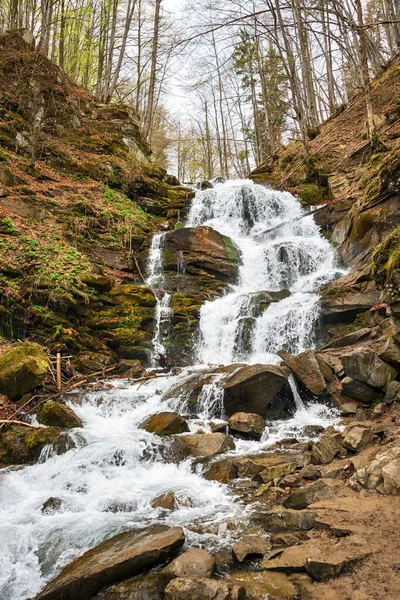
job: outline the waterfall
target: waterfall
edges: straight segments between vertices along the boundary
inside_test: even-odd
[[[189,391],[185,397],[183,382],[213,372],[202,363],[182,370],[181,374],[146,380],[141,386],[124,379],[110,381],[101,389],[75,391],[63,398],[83,421],[83,428],[69,431],[67,449],[60,455],[55,448],[44,448],[38,464],[2,470],[0,494],[0,599],[5,600],[26,600],[33,597],[72,560],[90,548],[120,532],[157,523],[184,526],[188,546],[201,546],[214,553],[221,548],[232,547],[234,531],[227,533],[227,523],[234,519],[246,519],[246,510],[225,485],[204,478],[195,470],[196,458],[173,462],[171,439],[146,432],[141,425],[148,416],[161,411],[177,411],[186,418],[191,432],[210,431],[210,420],[225,418],[223,374],[209,378],[192,404]],[[200,363],[279,362],[278,352],[282,347],[297,353],[313,344],[315,322],[318,317],[318,287],[339,274],[331,246],[321,235],[311,216],[305,216],[300,205],[291,194],[269,190],[248,181],[215,183],[214,189],[197,192],[190,211],[188,225],[207,225],[232,238],[241,250],[243,259],[238,282],[222,298],[204,303],[200,317],[200,340],[197,350]],[[264,450],[284,437],[310,439],[304,428],[310,424],[325,427],[337,422],[336,412],[316,402],[305,406],[292,376],[289,383],[296,405],[296,414],[287,420],[267,422],[261,441],[235,439],[236,454]],[[171,294],[164,289],[163,256],[164,233],[153,236],[147,267],[147,285],[152,289],[157,300],[153,341],[155,363],[158,355],[164,355],[171,322]],[[170,512],[152,507],[155,498],[168,491],[190,497],[190,504]],[[177,274],[185,273],[184,256],[178,254]],[[56,500],[58,508],[48,511],[43,508],[49,499]]]
[[[206,225],[232,238],[243,254],[238,283],[224,297],[203,303],[200,316],[200,340],[197,350],[198,359],[202,362],[227,364],[243,360],[249,363],[276,363],[280,361],[277,352],[283,348],[295,354],[314,346],[315,325],[319,314],[319,305],[317,291],[320,286],[340,276],[343,272],[336,264],[334,252],[328,241],[322,237],[312,215],[304,212],[299,202],[289,192],[281,192],[265,188],[246,180],[217,184],[214,189],[197,192],[189,214],[188,226]],[[286,290],[278,301],[265,302],[266,292],[275,292]]]

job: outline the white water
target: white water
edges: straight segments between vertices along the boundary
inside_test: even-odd
[[[0,471],[0,600],[26,600],[36,595],[51,578],[66,564],[89,548],[123,530],[160,521],[184,526],[187,542],[212,548],[233,544],[226,523],[231,518],[246,518],[246,511],[223,485],[209,481],[192,472],[189,460],[177,465],[165,463],[165,441],[140,429],[140,423],[149,415],[162,410],[179,410],[183,415],[187,410],[183,397],[176,396],[169,401],[163,400],[162,394],[187,376],[206,369],[204,364],[186,370],[179,376],[148,381],[138,389],[138,385],[121,380],[99,392],[82,392],[79,404],[71,400],[71,404],[84,423],[84,427],[71,433],[75,446],[60,456],[45,448],[39,464],[20,469]],[[311,216],[295,221],[301,214],[301,207],[290,194],[268,191],[247,181],[219,184],[212,190],[197,193],[189,219],[189,225],[206,224],[231,237],[241,249],[243,260],[238,284],[224,297],[204,305],[201,314],[201,341],[198,350],[202,362],[277,362],[277,351],[284,347],[292,351],[299,351],[312,344],[314,326],[318,313],[318,299],[314,291],[324,282],[335,276],[334,254],[328,243],[320,236]],[[303,428],[309,424],[326,426],[336,422],[334,412],[319,404],[304,405],[292,378],[290,382],[297,409],[292,419],[267,424],[261,442],[237,440],[235,454],[263,450],[283,437],[307,438]],[[153,341],[156,353],[163,353],[166,330],[170,316],[170,296],[163,290],[162,233],[153,237],[148,266],[148,285],[154,289],[158,300]],[[195,416],[189,419],[190,431],[210,431],[210,422],[224,418],[222,379],[217,377],[201,391]],[[270,305],[264,313],[255,317],[251,294],[261,291],[279,290],[287,286],[293,292],[290,297]],[[152,508],[151,504],[157,496],[171,489],[180,497],[190,497],[193,506],[182,506],[172,513]],[[246,348],[240,338],[240,320],[249,317],[255,319],[254,334],[246,337]],[[42,513],[43,504],[51,497],[61,499],[61,509],[52,513]],[[204,523],[213,533],[201,534],[190,531],[190,523]],[[283,227],[268,233],[264,231],[282,223]],[[184,263],[179,261],[177,271],[184,273]]]
[[[304,216],[299,202],[289,193],[274,191],[245,180],[217,184],[214,189],[197,193],[192,205],[188,221],[189,226],[207,225],[232,239],[241,250],[242,258],[238,284],[224,297],[204,303],[201,310],[200,329],[201,337],[197,356],[202,363],[227,364],[239,361],[254,363],[276,363],[280,360],[276,353],[282,348],[296,354],[314,345],[315,324],[318,317],[319,307],[317,289],[343,272],[336,266],[334,252],[328,241],[322,237],[312,215]],[[261,315],[257,314],[251,299],[256,292],[290,289],[291,296],[271,305]]]

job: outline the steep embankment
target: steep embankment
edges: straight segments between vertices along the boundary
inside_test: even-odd
[[[164,170],[151,163],[151,151],[141,134],[138,116],[126,105],[102,105],[91,95],[71,82],[60,69],[36,51],[28,35],[8,34],[0,39],[0,333],[7,340],[30,337],[56,352],[74,355],[78,368],[97,371],[118,358],[147,359],[152,337],[155,299],[151,291],[142,287],[142,255],[155,231],[174,227],[179,211],[183,211],[190,192]]]

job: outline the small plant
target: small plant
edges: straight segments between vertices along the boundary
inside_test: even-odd
[[[15,229],[13,223],[10,218],[5,218],[1,220],[0,221],[0,233],[7,235],[13,235],[15,231]]]

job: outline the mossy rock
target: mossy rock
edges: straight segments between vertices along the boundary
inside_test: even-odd
[[[0,465],[6,466],[12,464],[29,464],[38,460],[42,450],[46,446],[55,443],[63,432],[59,429],[54,427],[42,428],[34,430],[25,426],[13,425],[6,430],[2,435],[0,441]]]
[[[42,405],[37,412],[36,417],[39,423],[49,426],[52,426],[62,428],[67,428],[82,427],[83,425],[81,420],[71,408],[60,402],[49,401]]]
[[[11,400],[16,400],[42,383],[46,375],[49,365],[49,360],[43,347],[38,344],[31,342],[20,342],[15,344],[0,357],[0,393],[5,394]]]
[[[305,183],[298,186],[297,192],[301,199],[301,203],[312,206],[317,205],[325,201],[329,200],[330,197],[329,188],[313,183]]]
[[[389,279],[391,274],[400,267],[400,226],[398,226],[378,245],[373,254],[372,259],[372,273],[378,284],[383,285],[387,279]]]

